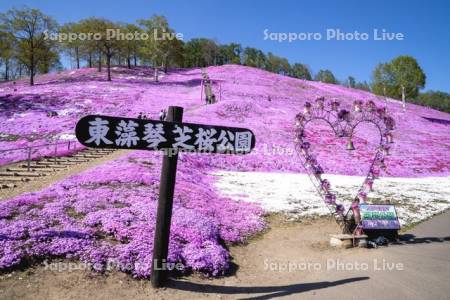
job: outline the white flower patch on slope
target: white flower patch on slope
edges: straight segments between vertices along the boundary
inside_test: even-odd
[[[282,212],[288,214],[293,219],[316,215],[328,215],[330,211],[318,195],[314,187],[306,174],[278,173],[250,172],[221,172],[213,173],[218,179],[215,184],[221,195],[237,200],[259,203],[267,212]],[[374,184],[374,191],[370,193],[368,199],[368,203],[384,203],[388,200],[395,205],[402,225],[414,223],[428,218],[449,208],[450,204],[450,177],[398,178],[387,177],[376,180]],[[364,178],[360,176],[351,176],[327,174],[323,177],[330,180],[333,189],[338,196],[337,201],[348,206]]]

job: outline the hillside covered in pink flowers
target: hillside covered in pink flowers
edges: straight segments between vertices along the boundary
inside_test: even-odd
[[[182,154],[179,162],[172,228],[169,261],[182,262],[189,269],[212,275],[222,275],[229,267],[230,259],[226,244],[244,241],[264,228],[263,212],[259,205],[236,201],[220,196],[213,188],[211,172],[217,170],[275,172],[304,172],[294,150],[294,118],[306,102],[313,102],[318,96],[340,101],[343,108],[350,109],[354,100],[373,101],[380,107],[385,106],[385,99],[368,93],[339,86],[294,79],[243,66],[228,65],[219,67],[211,67],[204,69],[214,82],[213,91],[221,99],[218,103],[206,106],[201,99],[201,69],[171,70],[155,84],[152,70],[144,68],[114,68],[112,82],[105,81],[105,75],[91,68],[38,77],[36,86],[31,87],[24,82],[0,84],[0,150],[72,138],[77,120],[88,114],[136,117],[141,111],[150,118],[156,119],[160,110],[170,105],[182,106],[185,110],[184,118],[186,122],[248,127],[256,134],[256,147],[253,153],[243,156]],[[161,157],[160,153],[135,151],[115,160],[61,181],[41,191],[22,195],[0,202],[0,270],[53,257],[73,258],[92,264],[94,269],[103,270],[111,260],[123,271],[138,277],[149,277]],[[405,177],[446,176],[450,174],[450,115],[408,103],[405,113],[399,101],[388,99],[387,108],[396,121],[394,140],[384,176]],[[364,175],[379,140],[378,133],[368,125],[359,127],[353,139],[356,149],[350,153],[345,148],[346,140],[336,139],[325,125],[319,124],[309,128],[308,136],[327,174]],[[3,165],[12,161],[4,155],[0,160]],[[56,112],[56,116],[48,117],[48,111]]]
[[[163,77],[160,83],[154,83],[152,70],[141,68],[130,70],[123,68],[114,70],[113,82],[106,82],[104,74],[97,73],[94,69],[84,69],[64,72],[60,74],[40,76],[35,87],[28,86],[25,80],[14,87],[12,83],[0,84],[0,150],[73,137],[76,121],[84,115],[100,113],[109,115],[135,117],[142,111],[150,118],[157,119],[159,110],[170,105],[177,105],[185,108],[185,121],[248,127],[257,134],[257,147],[255,153],[244,158],[228,157],[219,158],[216,162],[211,162],[208,156],[199,159],[213,164],[220,163],[222,167],[249,170],[274,171],[278,170],[300,171],[299,166],[292,162],[289,150],[292,146],[294,116],[302,109],[305,102],[312,102],[319,96],[340,101],[342,107],[350,109],[354,100],[372,100],[380,107],[384,106],[385,100],[370,93],[334,85],[299,80],[243,66],[228,65],[219,67],[210,67],[205,70],[214,82],[213,91],[219,95],[219,81],[222,89],[222,102],[207,107],[200,99],[201,73],[199,69],[173,70]],[[450,115],[413,104],[407,105],[407,111],[403,112],[400,102],[388,99],[388,111],[396,119],[395,145],[389,163],[389,176],[418,176],[447,174],[449,170],[450,127],[448,123]],[[332,173],[358,174],[358,170],[350,168],[338,168],[349,160],[346,154],[329,156],[326,147],[317,149],[323,156]],[[363,146],[357,156],[369,155],[371,141],[376,142],[376,132],[369,127],[368,130],[358,130],[354,141],[357,149],[359,144]],[[49,110],[58,113],[56,117],[47,117]],[[321,138],[313,131],[311,135],[312,140]],[[316,130],[329,130],[319,125]],[[333,148],[333,152],[342,150]]]

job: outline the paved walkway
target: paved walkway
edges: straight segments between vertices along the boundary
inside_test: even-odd
[[[210,284],[204,281],[174,281],[169,291],[189,291],[187,297],[193,297],[197,292],[199,296],[211,296],[238,299],[270,299],[274,298],[303,299],[424,299],[450,299],[450,211],[419,225],[409,232],[402,235],[403,243],[373,250],[357,249],[338,251],[319,250],[314,254],[308,254],[300,250],[290,251],[285,247],[293,248],[300,243],[302,237],[293,243],[274,228],[260,240],[252,242],[246,248],[262,242],[272,234],[279,235],[278,253],[272,249],[266,252],[259,246],[258,253],[253,251],[253,257],[261,256],[258,263],[261,267],[258,272],[254,272],[256,258],[251,258],[251,253],[247,252],[245,260],[237,262],[240,267],[235,276],[226,280],[214,281]],[[322,266],[317,269],[286,271],[274,270],[278,261],[280,268],[287,262],[309,262]],[[283,231],[291,230],[290,235],[299,229],[294,226],[293,230],[284,228]],[[246,268],[252,265],[252,272],[246,272]],[[315,223],[311,227],[318,227]]]

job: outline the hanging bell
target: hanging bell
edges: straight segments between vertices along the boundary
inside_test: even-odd
[[[311,103],[307,102],[306,102],[304,106],[303,112],[305,113],[303,114],[309,114],[311,113],[311,109],[312,107]]]
[[[368,178],[365,182],[365,185],[369,191],[373,191],[373,182],[374,184],[373,180],[369,179]]]
[[[321,110],[325,109],[324,108],[324,97],[321,97],[316,99],[317,108]]]
[[[355,112],[361,112],[362,110],[362,101],[361,101],[357,100],[359,101],[354,101],[353,107]]]
[[[367,194],[364,192],[359,192],[357,197],[359,201],[359,203],[365,203],[367,200]]]
[[[392,134],[389,133],[386,135],[387,143],[393,143],[393,138]]]
[[[332,111],[336,111],[337,113],[340,103],[336,101],[332,101],[334,102],[331,102],[331,109]]]
[[[353,144],[353,141],[350,139],[349,139],[347,144],[346,149],[352,151],[350,150],[355,150],[355,148]]]

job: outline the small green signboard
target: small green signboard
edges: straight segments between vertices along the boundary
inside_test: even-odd
[[[400,229],[400,225],[394,205],[375,205],[361,204],[360,207],[361,216],[363,229],[387,229],[396,230]]]

